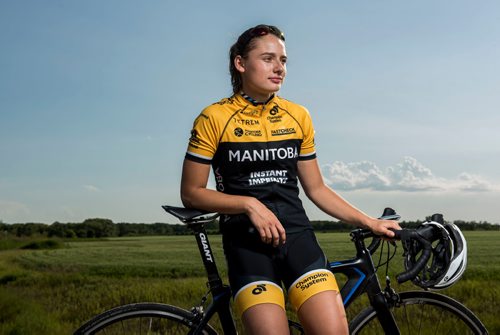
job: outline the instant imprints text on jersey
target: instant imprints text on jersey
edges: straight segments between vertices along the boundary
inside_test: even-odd
[[[249,184],[251,186],[256,185],[260,185],[269,183],[273,182],[285,184],[288,180],[287,175],[288,170],[268,170],[266,171],[259,171],[250,173]]]

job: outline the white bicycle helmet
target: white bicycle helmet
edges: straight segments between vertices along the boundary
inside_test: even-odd
[[[433,289],[437,290],[446,288],[456,283],[465,271],[467,263],[467,243],[461,231],[455,224],[444,222],[441,214],[435,214],[430,221],[424,222],[422,226],[432,226],[437,229],[433,229],[432,246],[432,254],[429,262],[413,281],[417,285],[426,289]],[[421,250],[418,244],[414,244],[407,256],[405,260],[405,267],[410,270],[415,264],[417,255]]]

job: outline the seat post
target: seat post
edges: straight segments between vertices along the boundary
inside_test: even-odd
[[[211,289],[222,286],[222,281],[220,277],[213,253],[209,242],[208,235],[205,228],[203,223],[195,223],[188,226],[193,230],[198,246],[203,263],[206,270],[209,282],[209,285]]]

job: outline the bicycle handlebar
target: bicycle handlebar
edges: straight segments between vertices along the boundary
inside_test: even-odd
[[[431,227],[421,227],[417,229],[413,229],[391,230],[395,233],[394,240],[401,240],[403,243],[412,240],[418,242],[422,248],[422,252],[419,258],[415,263],[413,267],[395,276],[399,284],[415,278],[424,267],[432,254],[432,245],[430,241],[433,234]],[[367,248],[372,256],[380,245],[381,239],[379,236],[375,236],[371,231],[367,230],[362,234],[366,237],[373,237],[373,240]],[[391,208],[385,208],[383,215],[378,219],[387,220],[399,220],[400,216]]]
[[[395,239],[398,239],[404,242],[404,241],[415,240],[423,247],[421,255],[412,268],[405,271],[401,273],[396,276],[398,283],[402,283],[406,281],[410,280],[416,277],[426,264],[430,257],[432,253],[432,246],[430,242],[422,236],[418,229],[405,229],[401,230],[395,230]]]
[[[379,219],[384,220],[398,220],[402,217],[396,213],[392,208],[385,208],[383,213],[381,217],[379,217]],[[373,238],[371,243],[370,244],[367,248],[371,255],[373,255],[379,246],[381,242],[381,241],[380,237],[374,235],[374,234],[370,234]],[[371,232],[368,229],[367,232]]]

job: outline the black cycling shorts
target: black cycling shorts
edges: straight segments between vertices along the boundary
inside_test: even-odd
[[[297,310],[304,301],[314,294],[327,290],[339,291],[333,274],[328,270],[326,258],[318,243],[314,233],[310,228],[298,233],[288,233],[286,243],[277,247],[262,242],[257,232],[242,231],[238,231],[226,232],[223,236],[223,245],[228,267],[229,282],[240,314],[249,307],[262,303],[274,303],[284,307],[284,297],[282,285],[286,288],[292,304]]]

